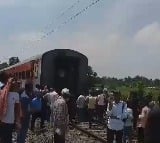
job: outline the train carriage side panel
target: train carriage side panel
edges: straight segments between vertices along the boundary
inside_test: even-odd
[[[20,83],[21,88],[24,88],[26,82],[32,82],[33,84],[34,85],[38,83],[40,83],[40,76],[41,56],[39,55],[40,56],[36,56],[19,63],[14,65],[1,70],[0,72],[5,72],[10,76],[15,77]],[[35,66],[36,64],[34,63],[37,63],[37,67]]]

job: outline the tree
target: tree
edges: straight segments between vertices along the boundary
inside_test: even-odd
[[[155,86],[160,86],[160,80],[158,79],[156,79],[153,81]]]
[[[138,91],[138,95],[143,96],[144,94],[144,85],[140,80],[140,83],[139,81],[137,85]]]
[[[19,59],[18,57],[11,57],[9,60],[9,66],[16,64],[21,61]]]
[[[9,66],[7,63],[8,62],[3,62],[5,63],[0,64],[0,70],[5,68]]]
[[[88,74],[87,72],[88,78],[88,87],[90,88],[94,86],[97,82],[98,81],[100,81],[98,76],[96,72],[95,72],[91,66],[88,66]]]
[[[113,77],[108,77],[104,76],[102,77],[98,76],[96,72],[93,70],[91,66],[88,66],[88,87],[90,88],[96,86],[94,85],[98,86],[102,85],[107,86],[108,89],[117,90],[115,89],[120,89],[124,87],[126,88],[126,87],[130,88],[134,90],[136,90],[137,98],[140,100],[144,100],[145,95],[147,94],[145,88],[146,87],[155,86],[157,90],[158,89],[160,88],[160,80],[158,79],[154,79],[156,80],[149,79],[143,76],[138,75],[134,77],[131,77],[129,76],[125,78],[120,79]]]

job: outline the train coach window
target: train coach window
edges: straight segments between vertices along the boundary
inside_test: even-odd
[[[26,71],[26,78],[30,78],[30,71],[28,71],[30,70]]]
[[[32,79],[34,75],[32,71],[30,71],[30,76]]]
[[[20,71],[19,73],[19,79],[23,78],[22,77],[22,73]]]
[[[15,76],[16,76],[17,79],[18,77],[18,73],[17,72]]]
[[[23,71],[22,74],[22,79],[23,79],[27,78],[25,76],[25,71]]]

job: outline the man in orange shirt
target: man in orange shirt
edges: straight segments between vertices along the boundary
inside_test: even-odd
[[[20,121],[20,103],[19,96],[18,92],[19,86],[17,82],[12,80],[13,79],[9,79],[7,84],[5,86],[3,90],[8,90],[5,95],[7,100],[3,102],[5,103],[4,104],[3,109],[5,106],[6,110],[6,112],[4,112],[3,116],[1,116],[0,129],[0,137],[3,143],[12,143],[12,135],[14,124],[16,125],[17,129],[20,129],[21,126]],[[9,89],[6,89],[7,88]],[[3,92],[2,93],[3,95]]]

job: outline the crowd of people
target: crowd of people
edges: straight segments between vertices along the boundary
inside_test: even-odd
[[[26,137],[27,137],[27,133],[29,129],[33,132],[35,127],[35,122],[38,117],[41,121],[40,126],[43,132],[44,126],[44,121],[47,121],[51,123],[51,124],[54,128],[54,142],[57,143],[61,143],[65,142],[65,136],[69,123],[69,113],[68,106],[67,104],[71,96],[69,89],[65,88],[59,93],[58,93],[53,89],[52,88],[48,89],[47,86],[41,87],[40,85],[36,85],[34,90],[33,84],[31,82],[27,82],[25,85],[24,89],[20,89],[20,85],[18,81],[17,81],[13,78],[9,78],[5,75],[6,77],[3,79],[1,79],[0,86],[0,142],[3,143],[12,143],[12,134],[15,129],[17,133],[17,143],[25,143]]]
[[[79,121],[84,121],[84,117],[88,117],[89,124],[89,128],[91,128],[92,122],[97,122],[95,121],[101,122],[106,124],[107,134],[107,142],[109,143],[113,143],[114,141],[117,143],[131,143],[134,136],[135,137],[136,135],[138,143],[159,143],[160,141],[160,134],[158,130],[160,124],[160,120],[159,119],[160,115],[159,102],[154,101],[153,102],[151,97],[149,96],[140,101],[133,96],[135,98],[124,100],[122,100],[120,91],[110,91],[112,92],[107,91],[107,89],[102,90],[95,90],[95,92],[89,92],[89,95],[86,96],[82,95],[79,96],[76,103],[77,103],[78,117]],[[133,92],[131,92],[132,96]]]
[[[151,99],[145,99],[141,105],[135,100],[130,99],[123,101],[121,97],[121,93],[118,91],[110,91],[110,93],[107,89],[99,90],[89,90],[88,94],[81,94],[76,100],[74,105],[73,97],[70,93],[69,89],[65,88],[58,92],[52,88],[48,89],[47,85],[42,88],[38,83],[35,88],[31,82],[26,82],[24,89],[20,89],[20,84],[16,79],[5,76],[1,78],[0,85],[0,142],[5,143],[12,143],[12,134],[15,129],[17,133],[17,143],[24,143],[29,129],[34,133],[36,119],[40,118],[41,121],[40,126],[43,131],[45,121],[50,122],[54,129],[54,143],[64,143],[66,133],[69,127],[69,123],[76,119],[80,122],[89,121],[89,128],[92,128],[92,123],[95,122],[106,124],[107,136],[107,142],[112,143],[116,140],[116,143],[131,143],[132,137],[136,135],[139,143],[160,143],[160,133],[158,132],[160,128],[160,113],[159,104]]]

